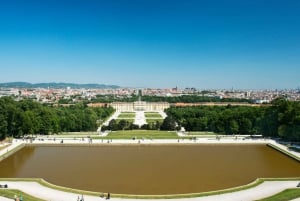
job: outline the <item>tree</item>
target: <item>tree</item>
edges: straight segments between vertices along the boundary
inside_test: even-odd
[[[230,119],[229,124],[226,130],[226,134],[237,134],[239,129],[239,126],[236,120],[231,120]]]
[[[242,117],[244,118],[240,119],[239,124],[239,133],[242,134],[252,134],[252,122],[247,118]]]
[[[33,123],[34,115],[32,111],[25,111],[22,116],[22,129],[24,134],[33,134],[34,132],[34,125]]]
[[[115,119],[113,119],[109,122],[108,129],[111,130],[118,130],[118,125]]]
[[[4,115],[0,113],[0,141],[4,140],[7,136],[7,122]]]
[[[173,130],[176,130],[177,126],[177,125],[174,119],[173,118],[168,116],[168,117],[165,118],[161,126],[161,130],[171,130],[169,131]]]
[[[118,130],[125,130],[128,125],[128,122],[125,120],[123,119],[119,121],[118,126]]]

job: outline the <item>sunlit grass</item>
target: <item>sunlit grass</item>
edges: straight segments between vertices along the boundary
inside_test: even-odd
[[[123,119],[130,118],[134,119],[135,117],[135,113],[129,113],[125,112],[127,113],[122,113],[116,118],[119,119]]]
[[[0,189],[0,196],[8,198],[14,200],[15,196],[19,197],[19,199],[21,195],[23,199],[25,201],[45,201],[42,199],[40,199],[27,194],[22,192],[22,191],[11,189]]]
[[[267,198],[265,198],[258,201],[287,201],[298,198],[300,197],[300,188],[296,189],[287,189],[279,193],[274,195]]]
[[[198,136],[206,135],[204,136],[209,135],[216,135],[216,133],[212,132],[207,132],[203,131],[205,132],[186,132],[187,135],[198,135],[196,136],[200,135]]]
[[[109,135],[104,138],[115,139],[134,139],[132,138],[140,139],[144,138],[149,139],[177,139],[178,137],[176,133],[176,132],[161,131],[153,130],[129,130],[127,131],[114,131],[108,134]]]
[[[145,117],[147,118],[151,118],[160,119],[161,118],[162,120],[162,116],[158,113],[155,113],[151,112],[153,113],[148,112],[150,113],[145,113]]]

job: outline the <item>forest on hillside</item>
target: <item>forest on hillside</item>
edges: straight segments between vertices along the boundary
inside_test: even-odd
[[[258,107],[240,106],[233,106],[229,105],[225,107],[217,106],[206,106],[184,107],[172,107],[166,110],[168,116],[164,121],[161,129],[166,130],[172,130],[180,128],[182,126],[188,131],[210,131],[222,134],[262,134],[263,136],[274,137],[279,137],[290,140],[300,141],[300,102],[296,102],[288,101],[282,98],[273,101],[271,106]]]

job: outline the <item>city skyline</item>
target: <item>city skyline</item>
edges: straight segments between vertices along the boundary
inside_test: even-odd
[[[256,0],[249,2],[233,0],[226,1],[220,0],[209,1],[179,0],[148,0],[140,1],[132,0],[122,1],[118,0],[108,1],[84,0],[68,1],[48,0],[42,1],[30,0],[25,2],[18,0],[1,2],[0,11],[0,71],[0,82],[24,81],[34,83],[57,82],[84,83],[93,83],[131,87],[167,88],[176,87],[185,88],[185,87],[225,89],[233,88],[238,89],[294,89],[300,86],[299,78],[300,72],[300,16],[299,12],[300,2],[295,0],[281,1],[263,1]]]

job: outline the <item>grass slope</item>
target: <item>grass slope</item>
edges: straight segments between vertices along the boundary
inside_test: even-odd
[[[0,189],[0,196],[5,197],[10,199],[14,199],[14,197],[15,195],[19,197],[20,197],[20,195],[22,196],[24,201],[44,201],[44,200],[34,197],[23,192],[18,190],[10,189]]]
[[[296,189],[287,189],[279,193],[274,195],[267,198],[265,198],[258,201],[288,201],[296,198],[300,198],[300,188]]]

